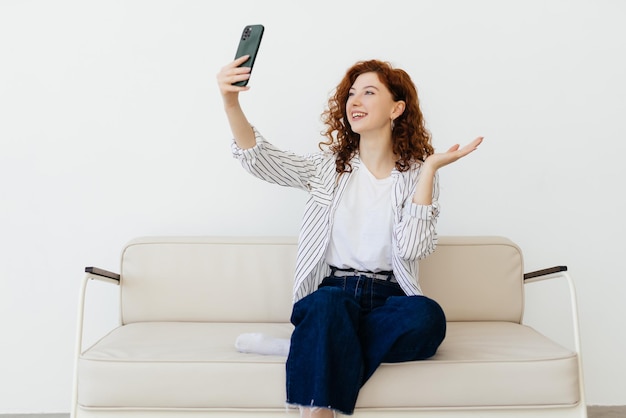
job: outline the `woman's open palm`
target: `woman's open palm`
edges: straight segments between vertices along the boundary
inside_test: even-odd
[[[435,153],[427,157],[426,161],[425,163],[431,166],[436,170],[454,162],[474,151],[481,143],[484,137],[478,137],[463,147],[458,144],[456,144],[451,147],[444,153]]]

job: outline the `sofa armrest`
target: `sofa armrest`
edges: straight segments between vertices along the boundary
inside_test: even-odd
[[[72,395],[72,407],[71,416],[76,417],[78,393],[78,361],[82,353],[83,335],[83,331],[85,308],[85,302],[88,283],[93,280],[97,280],[118,285],[121,283],[121,275],[99,268],[90,266],[85,268],[85,273],[80,290],[77,318],[77,323],[75,345],[74,368]]]
[[[89,279],[94,279],[101,280],[114,283],[119,284],[121,279],[121,275],[119,274],[95,267],[86,267],[85,270]]]
[[[523,277],[525,282],[531,282],[548,279],[554,277],[554,274],[564,272],[568,270],[566,266],[555,266],[548,268],[539,270],[527,273],[525,273]]]
[[[524,283],[533,283],[554,278],[561,278],[566,280],[569,290],[570,302],[575,350],[577,354],[579,373],[580,377],[579,381],[581,397],[584,392],[582,373],[582,360],[581,343],[577,296],[576,293],[576,288],[573,280],[569,274],[567,266],[557,266],[526,273],[523,275]]]

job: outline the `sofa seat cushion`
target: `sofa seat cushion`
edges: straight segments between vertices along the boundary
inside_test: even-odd
[[[277,337],[288,338],[293,328],[290,324],[250,323],[148,322],[130,324],[116,328],[81,355],[78,371],[79,386],[78,403],[84,407],[103,408],[285,408],[285,357],[238,353],[233,345],[239,333],[260,332]],[[383,364],[363,387],[356,408],[382,408],[516,406],[558,405],[571,406],[579,402],[578,365],[576,354],[556,344],[527,326],[506,322],[450,322],[448,326],[447,336],[436,355],[429,360],[392,364]],[[412,389],[397,390],[398,386]]]

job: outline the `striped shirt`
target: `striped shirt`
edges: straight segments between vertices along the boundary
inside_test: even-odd
[[[310,194],[305,206],[298,243],[293,294],[294,302],[315,291],[323,279],[330,274],[330,267],[325,261],[325,253],[330,240],[335,210],[350,176],[350,171],[339,175],[335,168],[335,155],[329,151],[321,151],[306,155],[301,155],[279,149],[264,139],[257,129],[253,127],[257,145],[248,149],[241,149],[232,141],[232,152],[246,170],[256,177],[274,184],[302,189]],[[431,205],[417,205],[412,202],[419,176],[421,164],[417,163],[409,170],[401,172],[394,168],[391,174],[394,182],[391,198],[394,220],[392,239],[392,268],[396,279],[406,295],[422,295],[418,279],[418,260],[432,253],[437,243],[436,223],[439,215],[438,198],[439,194],[438,175],[435,176]],[[358,170],[362,164],[357,154],[351,161],[353,170]]]

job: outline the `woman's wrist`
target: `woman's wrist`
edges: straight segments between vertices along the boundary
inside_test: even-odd
[[[437,170],[436,166],[435,168],[432,163],[429,163],[428,158],[422,165],[420,169],[420,177],[434,177],[437,171]]]

